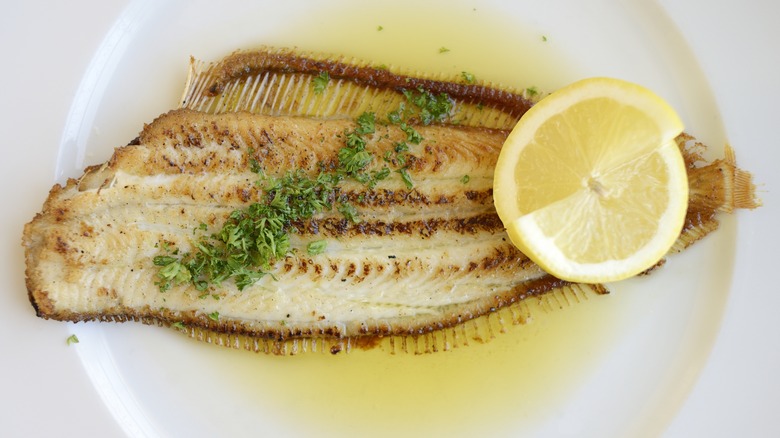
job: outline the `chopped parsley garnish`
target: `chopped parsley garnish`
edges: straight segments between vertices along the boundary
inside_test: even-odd
[[[388,113],[387,117],[388,121],[392,124],[398,125],[398,124],[402,123],[405,117],[405,103],[401,102],[398,109],[389,113]],[[407,97],[408,99],[408,94]]]
[[[177,329],[182,330],[186,329],[185,328],[184,324],[180,321],[178,321],[171,323],[170,327]]]
[[[323,71],[317,76],[312,79],[312,84],[315,94],[322,94],[327,87],[330,80],[329,72]]]
[[[268,178],[264,189],[266,206],[261,204],[255,204],[249,208],[255,208],[250,213],[254,216],[264,215],[270,226],[285,225],[284,222],[307,219],[325,209],[330,209],[333,199],[336,186],[341,180],[341,176],[336,174],[320,172],[315,179],[308,178],[302,170],[288,172],[282,178]],[[261,225],[266,226],[265,222]]]
[[[323,253],[327,247],[327,240],[321,240],[317,241],[313,241],[307,244],[307,251],[309,255],[315,255]]]
[[[153,264],[160,267],[158,274],[160,280],[157,284],[159,285],[161,291],[164,292],[168,290],[173,285],[184,283],[189,281],[193,278],[188,267],[183,264],[177,257],[167,256],[156,256],[153,260]]]
[[[407,109],[407,106],[402,106],[399,110],[403,111],[400,115],[406,115],[407,120],[415,116],[424,125],[429,125],[434,122],[442,122],[449,116],[452,109],[452,99],[445,93],[441,93],[436,95],[420,87],[415,90],[402,90],[408,102],[412,104],[414,108]],[[388,116],[391,123],[397,124],[404,120],[402,118],[395,122]],[[417,110],[415,114],[414,107]]]
[[[410,175],[409,174],[406,167],[397,170],[397,171],[401,176],[403,181],[408,189],[412,189],[414,185]]]
[[[533,86],[525,89],[526,94],[530,97],[532,97],[538,94],[538,91],[536,87],[534,86]]]
[[[461,74],[465,82],[469,84],[473,84],[475,81],[476,80],[474,75],[471,73],[464,71]]]
[[[439,48],[439,53],[446,53],[450,51],[451,50],[446,47],[443,46]]]
[[[543,35],[542,36],[542,40],[543,42],[547,42],[548,40],[547,36]]]
[[[373,159],[372,155],[367,151],[365,149],[365,141],[351,141],[350,138],[356,134],[352,133],[349,133],[347,142],[348,146],[341,149],[338,153],[339,166],[348,176],[354,176],[363,170]]]
[[[291,254],[290,234],[297,232],[296,225],[326,210],[336,209],[348,222],[357,223],[361,221],[356,209],[340,191],[340,182],[351,178],[372,190],[379,181],[387,179],[394,171],[386,165],[377,171],[367,169],[374,160],[374,154],[366,148],[369,136],[376,132],[376,113],[366,111],[357,118],[354,130],[344,132],[344,145],[337,153],[338,162],[335,169],[328,169],[323,162],[316,177],[309,176],[302,170],[290,171],[279,177],[265,176],[253,150],[249,149],[247,162],[250,170],[259,175],[258,185],[262,194],[258,202],[232,212],[218,231],[208,234],[209,227],[202,223],[192,231],[197,235],[191,241],[192,250],[183,254],[169,242],[160,242],[161,254],[153,258],[153,264],[158,267],[158,286],[163,293],[176,285],[189,283],[202,292],[201,297],[218,296],[208,292],[211,287],[219,287],[223,281],[232,280],[240,291],[266,276],[274,262]],[[387,114],[387,122],[399,127],[406,135],[406,141],[396,143],[383,157],[386,163],[391,163],[409,190],[414,186],[407,164],[411,157],[410,146],[420,144],[424,138],[413,126],[418,123],[424,125],[447,120],[452,110],[452,100],[445,92],[437,95],[420,87],[410,90],[402,90],[406,99],[397,110]],[[330,79],[326,71],[313,78],[314,93],[322,93]],[[311,255],[322,253],[327,246],[327,241],[321,240],[308,243],[306,250]],[[220,317],[217,311],[207,316],[216,321]]]
[[[156,256],[152,262],[160,268],[157,274],[159,278],[158,285],[163,292],[177,285],[190,282],[199,290],[204,291],[211,285],[218,286],[229,278],[233,278],[238,289],[242,290],[262,278],[275,260],[285,257],[290,251],[289,235],[293,222],[310,218],[315,214],[332,207],[341,176],[322,172],[314,179],[309,178],[301,171],[287,173],[283,177],[262,179],[264,195],[263,200],[232,212],[219,232],[203,236],[193,242],[194,251],[178,256],[170,254]]]
[[[357,211],[353,205],[347,203],[343,203],[339,205],[338,210],[347,220],[353,223],[358,223],[361,221],[357,215]]]
[[[413,127],[405,123],[401,123],[400,129],[407,134],[407,141],[413,144],[420,144],[423,138]]]
[[[390,169],[385,165],[381,170],[377,171],[373,171],[370,176],[370,178],[366,184],[370,188],[368,189],[373,189],[379,181],[383,180],[390,176]]]
[[[406,165],[407,158],[409,149],[410,149],[406,142],[396,142],[394,148],[396,154],[395,157],[392,157],[392,152],[388,151],[388,161],[392,161],[396,165],[402,167]]]
[[[377,27],[377,31],[382,31],[384,29],[382,25],[378,25]]]
[[[343,177],[349,177],[373,189],[380,180],[386,179],[390,172],[386,167],[378,171],[364,172],[366,167],[374,160],[374,155],[370,152],[366,150],[367,141],[365,136],[376,132],[376,117],[374,112],[365,112],[356,119],[357,126],[353,131],[345,133],[345,146],[338,151],[338,158],[339,164],[337,173]]]
[[[467,184],[470,180],[470,176],[468,175],[463,175],[460,180],[461,183],[463,184]]]
[[[357,127],[354,132],[361,135],[371,134],[375,132],[375,122],[376,118],[375,113],[371,112],[363,112],[357,119]]]
[[[403,142],[396,142],[394,146],[394,151],[397,153],[407,152],[409,151],[409,147],[407,143]]]
[[[220,315],[218,311],[214,311],[214,312],[208,314],[208,318],[214,321],[218,321],[220,316]]]
[[[258,174],[262,172],[262,169],[259,163],[255,157],[255,149],[250,147],[248,150],[249,163],[250,171]]]
[[[80,342],[78,338],[75,334],[71,334],[66,340],[66,344],[69,345],[76,344]]]

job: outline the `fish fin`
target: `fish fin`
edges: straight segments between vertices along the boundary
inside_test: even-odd
[[[191,59],[189,74],[179,107],[212,113],[244,111],[260,114],[330,118],[341,117],[353,119],[368,110],[382,116],[398,109],[400,104],[405,101],[404,90],[424,89],[436,95],[447,93],[453,105],[447,122],[459,125],[503,129],[511,129],[520,117],[534,102],[534,95],[474,79],[467,82],[462,78],[442,75],[433,76],[392,66],[375,66],[368,62],[346,57],[304,52],[296,50],[264,47],[254,51],[238,51],[217,62],[209,63]]]
[[[753,209],[761,206],[761,201],[757,196],[752,174],[736,166],[736,157],[732,148],[726,144],[723,158],[709,162],[702,156],[707,147],[684,132],[677,139],[687,166],[689,183],[689,206],[682,232],[670,252],[675,253],[683,250],[715,230],[719,227],[718,213],[732,213],[738,209]]]
[[[147,319],[142,322],[171,327],[193,339],[215,345],[260,353],[284,356],[306,354],[348,354],[359,350],[380,349],[390,354],[427,354],[446,351],[490,342],[500,334],[509,331],[514,326],[527,324],[533,320],[537,312],[547,313],[566,309],[586,301],[595,296],[607,294],[608,290],[601,284],[577,284],[565,283],[553,289],[533,297],[533,301],[522,299],[470,320],[446,327],[429,326],[410,333],[384,336],[372,336],[332,337],[320,336],[285,338],[251,336],[239,333],[226,333],[199,326],[179,325],[164,321]]]
[[[756,196],[756,188],[752,174],[738,167],[737,166],[736,156],[735,152],[728,143],[725,148],[725,161],[733,171],[733,187],[732,191],[733,207],[736,209],[754,209],[762,206],[762,201]]]
[[[688,169],[688,174],[690,190],[689,210],[696,210],[702,212],[718,212],[731,213],[736,209],[753,209],[762,205],[756,194],[756,188],[751,174],[737,166],[735,151],[727,144],[724,150],[724,158],[718,159],[709,162],[702,156],[707,147],[684,132],[676,140],[681,150]]]

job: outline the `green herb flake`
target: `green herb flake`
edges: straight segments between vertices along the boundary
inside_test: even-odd
[[[543,42],[547,42],[548,40],[547,36],[543,35],[542,34],[542,38],[541,36]]]
[[[382,31],[384,29],[382,25],[378,25],[377,27],[377,31]]]
[[[538,93],[538,89],[534,86],[530,87],[525,89],[526,94],[530,97],[536,96]]]
[[[375,171],[372,175],[373,180],[376,181],[380,181],[386,179],[390,174],[390,169],[386,166],[384,166],[381,170],[377,171]]]
[[[249,163],[250,167],[250,171],[254,173],[259,174],[262,172],[262,168],[259,163],[255,158],[250,158]]]
[[[475,81],[475,76],[471,73],[464,71],[461,74],[464,81],[469,84],[473,84]]]
[[[407,189],[411,190],[412,189],[414,185],[410,175],[409,174],[406,168],[402,168],[397,170],[397,171],[401,176],[401,177],[407,188]]]
[[[470,176],[468,175],[463,175],[460,180],[461,183],[463,184],[467,184],[470,180]]]
[[[159,286],[161,291],[164,292],[168,290],[173,286],[190,281],[192,277],[190,269],[176,257],[170,256],[157,256],[153,258],[153,265],[160,267],[157,273],[159,280],[156,284]]]
[[[181,321],[178,321],[171,323],[170,327],[180,330],[185,330],[185,326]]]
[[[249,167],[251,172],[259,174],[262,173],[262,169],[258,161],[255,157],[255,149],[250,147],[247,152]]]
[[[338,153],[339,167],[346,175],[353,176],[370,164],[373,159],[372,155],[367,151],[365,149],[365,145],[360,143],[352,143],[356,146],[341,148]]]
[[[320,72],[318,76],[314,77],[312,81],[313,87],[315,94],[322,94],[327,87],[330,80],[329,72],[324,71]]]
[[[338,211],[349,221],[353,223],[358,223],[361,221],[358,215],[356,208],[352,205],[348,203],[341,203],[338,207]]]
[[[313,241],[308,243],[307,247],[307,251],[309,255],[317,255],[323,253],[327,247],[327,240],[321,240],[317,241]]]
[[[356,134],[362,135],[371,134],[375,132],[375,122],[376,118],[375,113],[371,112],[363,112],[357,119],[357,127],[355,130]]]
[[[220,317],[220,315],[218,311],[214,311],[214,312],[207,314],[208,318],[214,321],[218,321]]]
[[[66,343],[68,346],[74,344],[76,344],[80,342],[78,338],[75,334],[71,334],[66,340]]]
[[[367,141],[358,133],[354,131],[345,133],[345,143],[347,148],[351,148],[360,151],[364,150],[367,143]]]
[[[402,123],[405,117],[406,107],[405,109],[405,105],[402,101],[397,109],[388,113],[387,116],[388,122],[395,125]]]
[[[450,49],[446,47],[443,46],[439,48],[439,53],[441,54],[445,53],[450,52]]]
[[[393,124],[401,124],[406,120],[416,116],[423,125],[428,125],[437,121],[444,121],[450,114],[453,104],[452,99],[445,93],[441,93],[436,95],[425,89],[419,87],[415,90],[402,90],[402,91],[411,107],[406,107],[402,105],[399,109],[400,114],[396,115],[389,115],[388,118]]]
[[[423,139],[420,133],[411,126],[404,123],[400,125],[400,129],[407,134],[407,141],[413,144],[420,144]]]

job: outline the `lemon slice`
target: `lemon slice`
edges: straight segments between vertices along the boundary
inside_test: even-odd
[[[683,157],[674,139],[683,129],[682,122],[670,105],[652,92],[636,84],[610,78],[591,78],[574,83],[544,98],[524,115],[507,138],[499,156],[494,176],[494,200],[497,211],[513,243],[530,258],[549,273],[565,280],[592,283],[615,281],[635,275],[654,265],[666,254],[681,232],[688,204],[688,181]]]

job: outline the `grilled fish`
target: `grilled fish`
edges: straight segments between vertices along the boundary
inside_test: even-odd
[[[481,84],[466,84],[397,73],[353,61],[271,49],[234,54],[212,65],[195,62],[180,107],[155,119],[130,144],[116,149],[109,162],[87,168],[81,177],[53,187],[41,211],[24,229],[27,289],[39,317],[70,321],[139,321],[177,327],[196,338],[262,352],[295,353],[299,339],[335,353],[352,344],[365,344],[382,337],[414,337],[442,333],[445,350],[468,322],[533,297],[557,293],[576,297],[607,292],[602,285],[570,284],[547,274],[511,245],[492,205],[492,170],[508,130],[533,103],[525,94]],[[191,279],[165,284],[158,259],[172,260],[205,250],[201,243],[220,234],[236,212],[277,196],[278,186],[263,184],[292,174],[309,182],[339,168],[348,136],[360,131],[359,114],[391,114],[421,96],[447,96],[447,117],[427,122],[419,110],[401,123],[378,123],[362,135],[364,157],[359,175],[384,175],[367,181],[341,176],[322,200],[326,206],[310,215],[288,220],[289,240],[282,255],[268,260],[260,274],[245,282],[230,278],[207,283]],[[717,213],[758,206],[749,174],[737,168],[732,154],[708,164],[699,155],[702,146],[685,133],[677,139],[688,163],[691,196],[686,226],[672,251],[679,251],[717,228]],[[351,207],[348,216],[334,206],[338,204]],[[311,243],[323,243],[315,253]]]

